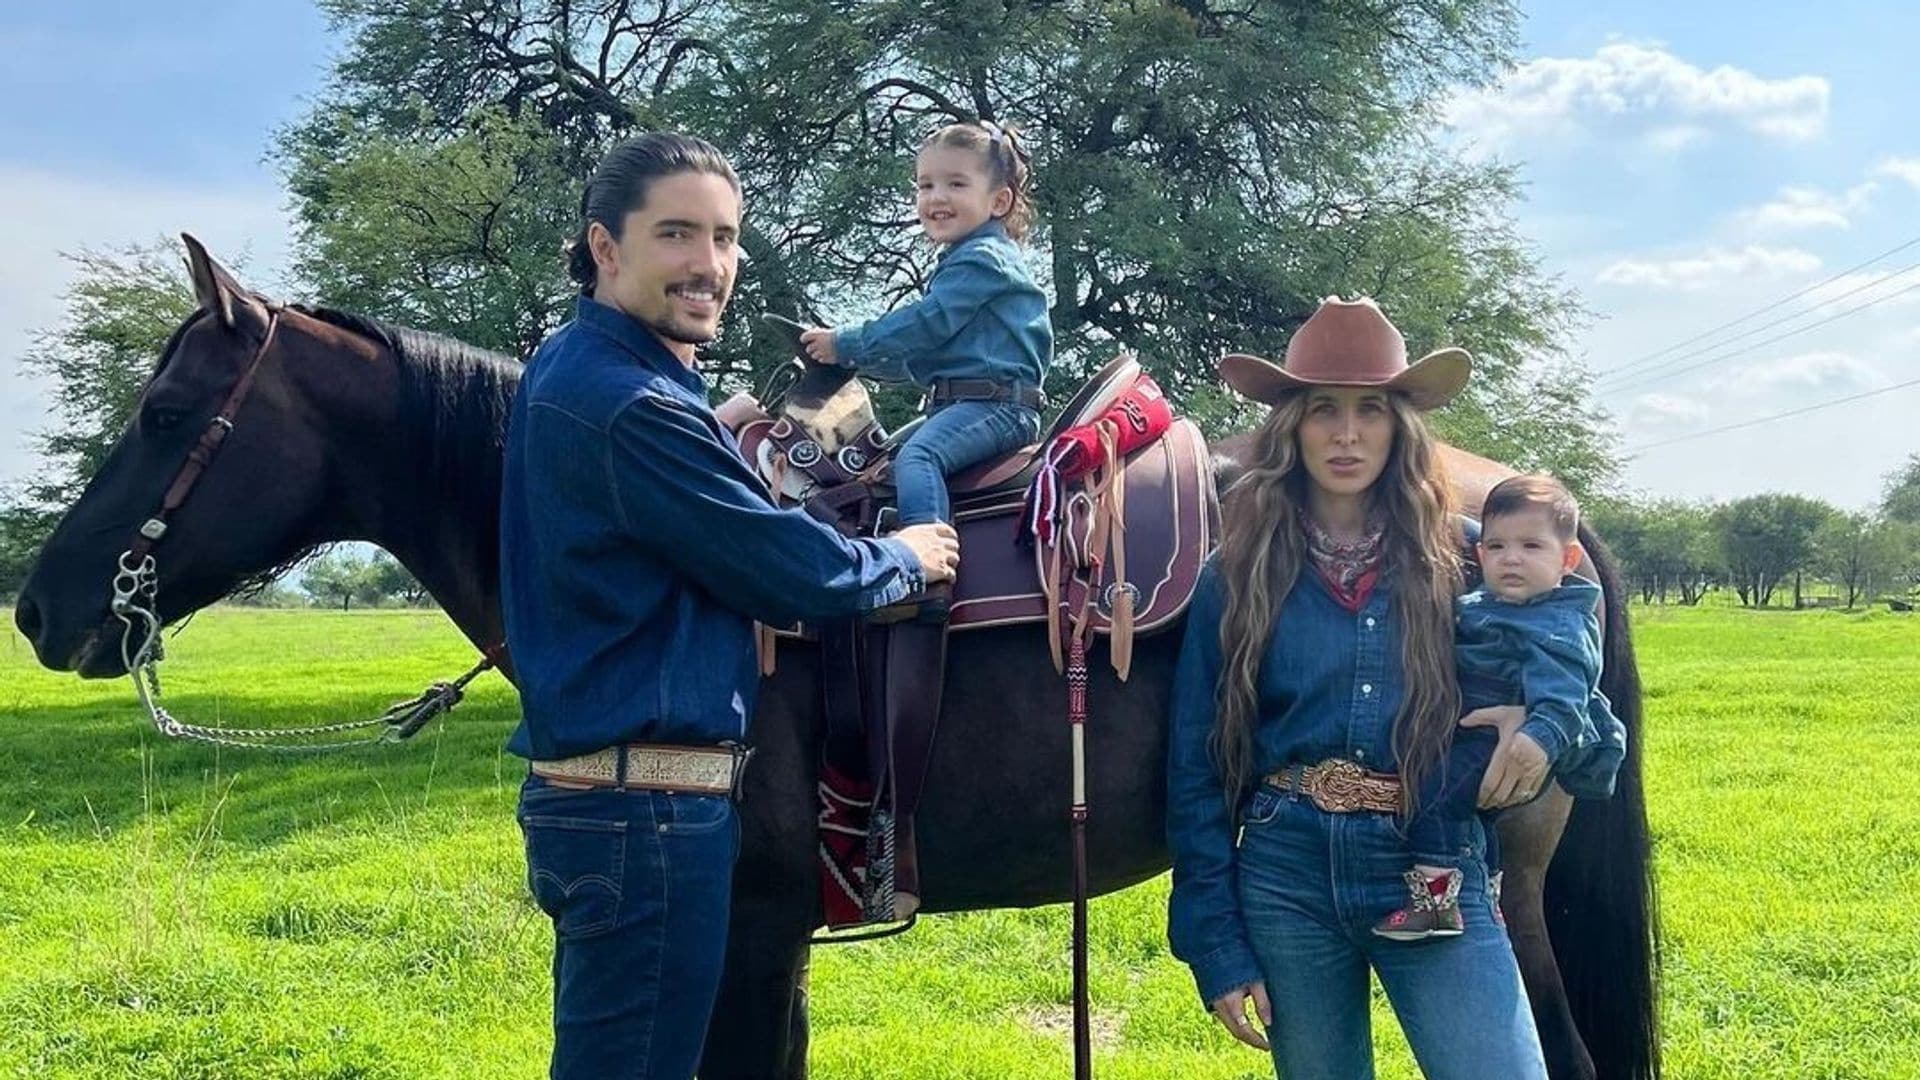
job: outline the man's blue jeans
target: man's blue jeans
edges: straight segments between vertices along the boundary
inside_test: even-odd
[[[732,801],[720,796],[563,789],[531,776],[522,787],[517,817],[524,833],[530,891],[554,924],[554,1047],[550,1075],[555,1080],[620,1077],[653,1080],[690,1080],[698,1063],[721,976],[726,941],[732,872],[739,848],[739,824]]]
[[[1274,1023],[1268,1031],[1277,1075],[1287,1080],[1370,1080],[1373,1076],[1368,972],[1376,972],[1424,1075],[1435,1080],[1546,1080],[1545,1060],[1507,933],[1496,921],[1488,886],[1482,826],[1474,817],[1452,824],[1452,840],[1464,878],[1459,900],[1466,932],[1460,937],[1409,943],[1391,941],[1370,932],[1375,921],[1406,903],[1407,851],[1390,814],[1322,812],[1309,801],[1263,786],[1252,799],[1238,853],[1237,878],[1243,917],[1273,1005]]]
[[[894,464],[899,521],[902,526],[952,520],[946,477],[1000,454],[1004,454],[1035,442],[1041,433],[1037,410],[1017,403],[962,401],[944,407],[929,415],[897,453]]]

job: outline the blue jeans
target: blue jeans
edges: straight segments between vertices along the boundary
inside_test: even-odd
[[[1028,445],[1040,438],[1039,412],[1027,405],[962,400],[931,413],[896,454],[894,468],[900,524],[904,526],[952,520],[946,477],[969,467]]]
[[[1491,728],[1457,728],[1448,755],[1427,773],[1414,815],[1405,823],[1406,844],[1416,862],[1428,866],[1459,867],[1462,861],[1456,846],[1448,840],[1464,822],[1477,818],[1490,825],[1493,815],[1482,816],[1478,806],[1478,792],[1498,745],[1498,734]],[[1487,830],[1486,863],[1497,870],[1499,863],[1494,833]]]
[[[524,835],[531,892],[554,925],[554,1048],[549,1075],[556,1080],[617,1077],[690,1080],[698,1063],[723,968],[733,866],[739,850],[739,826],[733,802],[722,796],[564,789],[530,776],[523,786],[517,816]]]
[[[1374,922],[1406,903],[1406,849],[1390,814],[1328,814],[1309,802],[1263,785],[1253,798],[1238,849],[1237,873],[1240,908],[1273,1005],[1274,1023],[1268,1031],[1277,1075],[1287,1080],[1370,1080],[1373,1076],[1368,971],[1376,971],[1423,1073],[1432,1080],[1546,1080],[1539,1039],[1507,934],[1495,921],[1483,862],[1484,834],[1477,819],[1454,825],[1453,837],[1465,878],[1459,901],[1466,929],[1460,937],[1417,943],[1393,942],[1370,933]]]

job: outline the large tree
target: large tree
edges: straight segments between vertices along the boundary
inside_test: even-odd
[[[1172,393],[1221,425],[1242,419],[1210,392],[1213,359],[1230,347],[1276,354],[1322,294],[1376,295],[1419,349],[1457,342],[1479,360],[1475,390],[1440,419],[1451,438],[1527,466],[1553,468],[1584,490],[1609,479],[1612,449],[1573,369],[1554,358],[1574,306],[1510,229],[1511,172],[1455,158],[1435,142],[1436,106],[1454,86],[1484,84],[1511,55],[1516,15],[1507,0],[1446,0],[1380,5],[1057,2],[767,0],[759,3],[531,0],[327,0],[345,42],[332,79],[311,113],[277,143],[301,225],[300,266],[325,300],[522,351],[563,316],[568,293],[558,258],[585,174],[614,138],[669,127],[707,134],[735,158],[747,189],[747,262],[727,331],[709,361],[722,377],[743,378],[781,359],[743,321],[768,308],[833,322],[873,313],[916,293],[934,259],[913,228],[908,185],[913,149],[936,124],[979,115],[1024,126],[1032,147],[1041,226],[1031,258],[1052,293],[1059,390],[1123,347],[1137,349]]]
[[[1637,587],[1643,602],[1667,602],[1670,594],[1676,592],[1683,605],[1697,604],[1720,566],[1717,538],[1710,522],[1712,510],[1704,504],[1666,499],[1649,501],[1606,500],[1595,504],[1587,517],[1623,565],[1628,580]]]
[[[1816,550],[1814,538],[1824,522],[1836,512],[1829,504],[1802,496],[1786,494],[1764,494],[1738,499],[1714,510],[1713,522],[1731,581],[1745,605],[1765,607],[1782,581],[1809,568]]]
[[[1880,510],[1884,518],[1907,525],[1920,527],[1920,453],[1910,455],[1904,463],[1886,476]]]

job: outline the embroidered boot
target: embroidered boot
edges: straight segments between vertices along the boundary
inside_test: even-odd
[[[1458,869],[1450,869],[1430,879],[1418,870],[1408,870],[1404,876],[1411,898],[1408,905],[1388,915],[1373,927],[1374,934],[1396,941],[1419,941],[1434,937],[1460,936],[1465,930],[1458,902],[1463,875]]]

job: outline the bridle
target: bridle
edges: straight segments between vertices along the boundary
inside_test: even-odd
[[[405,740],[462,699],[465,686],[484,671],[500,666],[506,646],[501,642],[484,648],[482,661],[453,682],[436,682],[415,698],[395,704],[376,717],[290,729],[252,729],[199,726],[178,720],[162,706],[158,665],[165,655],[157,611],[157,565],[153,552],[168,532],[171,518],[186,501],[227,440],[277,334],[285,307],[267,302],[268,323],[265,332],[216,415],[203,430],[165,490],[157,511],[139,526],[127,549],[120,554],[112,585],[111,612],[122,622],[121,657],[144,708],[160,734],[228,746],[292,752],[314,752]],[[313,741],[378,727],[385,728],[354,738]]]

